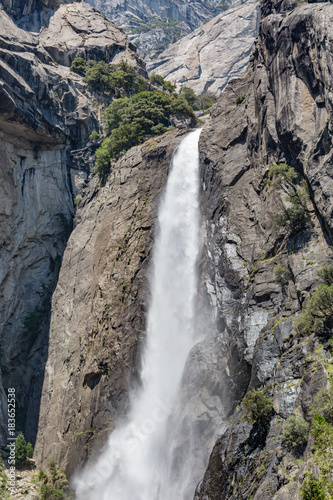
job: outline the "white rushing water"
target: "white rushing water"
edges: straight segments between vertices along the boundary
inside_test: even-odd
[[[177,498],[168,496],[167,476],[170,458],[167,454],[169,434],[168,419],[174,413],[186,359],[195,342],[195,316],[198,279],[197,264],[200,250],[199,171],[198,145],[200,130],[195,130],[183,139],[174,156],[164,195],[160,204],[158,216],[159,227],[153,251],[153,271],[151,283],[151,301],[148,315],[147,340],[143,355],[141,376],[142,382],[141,390],[131,396],[131,409],[127,420],[110,435],[108,443],[96,463],[85,469],[75,480],[77,500],[183,500],[182,493]]]

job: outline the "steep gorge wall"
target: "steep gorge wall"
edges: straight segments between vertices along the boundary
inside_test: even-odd
[[[229,409],[227,428],[215,445],[206,473],[195,495],[196,500],[247,499],[297,499],[306,470],[318,472],[311,455],[312,443],[311,438],[302,459],[296,463],[295,456],[282,445],[282,427],[288,416],[295,411],[307,418],[310,404],[319,388],[327,386],[328,376],[332,369],[332,355],[327,342],[312,335],[308,338],[296,337],[293,332],[293,321],[319,283],[317,271],[321,266],[332,262],[332,54],[332,28],[333,6],[329,3],[305,4],[298,6],[293,2],[286,1],[281,3],[263,2],[260,30],[247,72],[243,77],[230,83],[224,91],[201,135],[200,147],[203,184],[202,202],[206,228],[207,247],[205,263],[206,288],[215,311],[217,330],[212,341],[221,352],[235,351],[237,359],[247,365],[243,379],[239,381],[239,365],[229,362],[222,376],[224,383],[231,387],[236,384],[235,398],[230,401],[230,394],[220,395]],[[273,227],[273,216],[287,206],[285,188],[263,187],[269,166],[281,162],[290,164],[308,184],[310,195],[308,206],[311,222],[307,230],[288,236],[286,228],[276,231]],[[234,410],[246,391],[260,388],[273,400],[274,414],[265,438],[246,419],[246,412],[243,405]],[[276,283],[274,269],[277,264],[285,266],[291,274],[286,286]]]
[[[92,92],[79,76],[70,72],[69,66],[74,58],[78,56],[117,62],[123,58],[142,72],[144,67],[126,37],[112,23],[84,2],[27,3],[2,2],[7,11],[0,6],[0,174],[1,277],[0,384],[1,412],[6,411],[5,390],[13,386],[17,391],[17,430],[24,430],[27,438],[33,442],[36,436],[45,363],[47,359],[50,300],[56,283],[65,246],[71,230],[74,213],[74,198],[79,187],[88,174],[86,165],[81,166],[70,153],[87,144],[91,131],[100,127],[99,117],[101,108],[105,105],[105,97]],[[47,23],[40,32],[34,32],[42,15],[46,3],[48,11]],[[0,445],[6,444],[5,414],[1,421]],[[22,17],[20,10],[13,12],[17,7],[24,8]],[[20,23],[28,29],[19,28]],[[14,21],[8,13],[15,16]]]
[[[302,343],[292,333],[292,321],[318,284],[317,270],[332,259],[330,229],[331,101],[330,57],[329,25],[333,6],[325,4],[299,6],[293,13],[294,3],[280,6],[281,12],[267,12],[267,4],[261,5],[265,15],[246,75],[228,84],[203,130],[201,139],[202,207],[206,238],[202,271],[202,295],[207,297],[213,317],[208,314],[200,326],[203,338],[190,353],[183,382],[184,394],[177,437],[171,445],[175,462],[189,452],[194,460],[190,464],[199,471],[207,462],[209,449],[219,433],[223,435],[214,448],[205,476],[196,493],[198,499],[246,498],[267,499],[267,490],[272,498],[293,498],[299,489],[306,468],[312,468],[310,460],[301,465],[291,466],[292,458],[281,445],[282,422],[296,409],[306,414],[314,393],[326,384],[331,352],[313,336]],[[69,474],[88,457],[93,457],[127,409],[129,387],[137,380],[138,350],[144,338],[145,313],[147,308],[147,258],[132,268],[135,243],[132,231],[138,234],[148,227],[141,240],[145,256],[150,253],[158,195],[166,179],[167,166],[177,141],[172,135],[161,145],[169,151],[162,162],[153,144],[131,150],[117,165],[105,190],[87,191],[85,205],[78,210],[78,224],[69,242],[59,283],[53,299],[53,321],[36,456],[42,467],[52,455]],[[285,190],[262,186],[270,165],[286,161],[308,182],[311,198],[308,204],[311,222],[307,231],[288,238],[284,231],[275,232],[272,217],[286,206]],[[275,412],[266,441],[244,418],[244,408],[235,409],[247,390],[262,387],[273,400]],[[292,275],[287,287],[275,282],[275,264],[286,266]],[[141,200],[148,195],[147,188],[155,175],[161,176],[154,188],[153,203],[141,206]],[[59,422],[54,422],[53,414],[63,415]],[[140,185],[140,172],[144,172],[144,183]],[[133,223],[133,211],[141,213]],[[65,365],[65,376],[58,375]],[[292,475],[298,478],[289,486]]]
[[[188,1],[180,0],[99,0],[89,0],[89,3],[110,17],[117,25],[124,28],[130,39],[138,48],[141,56],[149,60],[153,58],[155,54],[162,51],[161,47],[165,47],[175,40],[186,35],[236,2],[232,0],[223,3],[218,0],[207,1],[203,0]]]
[[[146,314],[149,300],[148,284],[149,266],[158,201],[166,180],[172,155],[182,136],[178,131],[172,131],[132,149],[112,167],[111,176],[105,187],[101,188],[95,179],[91,179],[78,208],[74,230],[69,240],[64,256],[58,284],[53,297],[50,336],[49,357],[47,362],[35,455],[38,465],[44,468],[52,456],[67,473],[72,473],[87,460],[99,452],[110,432],[125,414],[128,407],[128,392],[130,387],[138,383],[137,371],[140,366],[140,347],[145,339]]]
[[[166,49],[153,60],[147,63],[147,71],[159,74],[165,79],[177,85],[178,89],[184,86],[192,88],[197,95],[207,94],[219,95],[230,80],[240,76],[247,67],[254,42],[258,32],[260,17],[259,5],[255,2],[248,2],[218,15],[201,26]]]

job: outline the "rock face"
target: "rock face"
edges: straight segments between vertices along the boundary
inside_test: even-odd
[[[49,355],[45,377],[35,455],[39,466],[45,467],[52,456],[67,473],[72,473],[89,456],[102,447],[109,433],[126,411],[128,404],[128,391],[131,385],[137,383],[137,370],[139,366],[140,346],[145,337],[145,319],[149,295],[147,278],[158,199],[167,177],[171,157],[181,138],[178,131],[172,131],[132,149],[112,167],[111,177],[105,188],[99,188],[94,178],[90,183],[78,208],[75,226],[65,252],[58,284],[52,300],[52,321],[50,334]]]
[[[195,500],[256,499],[290,500],[297,498],[307,470],[316,470],[311,457],[311,437],[301,462],[282,446],[281,431],[286,418],[295,411],[307,418],[313,397],[319,387],[325,387],[332,368],[332,354],[328,344],[313,336],[299,339],[293,332],[293,321],[319,283],[317,272],[321,265],[332,262],[332,104],[333,6],[327,3],[301,4],[288,0],[275,4],[269,0],[263,2],[259,35],[246,74],[228,84],[205,125],[200,139],[203,217],[206,241],[201,267],[201,295],[206,301],[201,328],[203,338],[190,353],[183,379],[184,393],[180,414],[178,438],[171,445],[176,465],[183,452],[193,454],[193,468],[203,468],[209,446],[219,433],[204,476],[195,493]],[[175,130],[133,149],[112,166],[111,178],[103,189],[91,178],[79,203],[74,228],[62,259],[73,216],[74,173],[68,168],[90,153],[75,151],[70,162],[69,153],[85,145],[91,130],[99,127],[98,108],[102,102],[67,67],[76,55],[117,60],[123,56],[142,69],[126,38],[86,3],[62,4],[49,18],[47,7],[29,12],[15,23],[1,10],[1,83],[1,214],[2,304],[0,412],[4,409],[7,387],[18,387],[19,414],[28,439],[34,438],[38,417],[39,425],[35,454],[39,467],[45,467],[51,457],[69,474],[100,450],[108,433],[127,412],[129,387],[138,383],[140,348],[145,338],[145,317],[149,298],[148,271],[158,199],[166,180],[170,159],[181,137]],[[309,189],[307,230],[289,235],[286,228],[273,228],[273,217],[287,206],[287,188],[265,183],[270,165],[286,161]],[[247,391],[261,387],[273,401],[274,413],[265,433],[247,420],[242,400]],[[282,283],[276,279],[277,264],[288,270],[288,279]],[[28,25],[33,31],[47,18],[47,26],[38,34],[21,30]],[[38,410],[44,365],[48,355],[40,414]],[[61,259],[60,277],[53,296],[51,321],[48,316],[50,297],[56,284]],[[256,6],[243,6],[244,12],[252,8],[252,20],[257,20]],[[6,3],[7,9],[17,9],[16,3]],[[52,331],[48,344],[48,322]],[[3,427],[2,442],[7,438]]]
[[[156,59],[147,64],[147,70],[151,73],[157,73],[178,86],[178,90],[182,85],[192,88],[197,95],[207,92],[214,95],[219,95],[229,80],[239,76],[245,69],[248,63],[253,44],[258,31],[260,16],[259,4],[249,3],[240,7],[233,8],[219,15],[179,41],[160,54]]]
[[[140,54],[148,61],[158,54],[170,44],[189,33],[213,17],[227,9],[236,2],[229,0],[224,1],[214,0],[208,2],[204,0],[187,1],[181,0],[157,0],[153,2],[149,0],[89,0],[89,3],[103,12],[119,26],[123,27],[130,39],[138,48]]]
[[[73,0],[1,0],[1,3],[11,15],[15,16],[15,18],[19,18],[23,16],[31,14],[35,10],[40,10],[41,6],[47,8],[53,9],[58,8],[60,4],[73,3]]]
[[[8,11],[15,14],[15,21],[0,7],[0,219],[1,230],[0,253],[1,257],[0,346],[0,385],[1,413],[7,409],[5,391],[10,387],[17,388],[17,430],[25,430],[26,438],[34,442],[37,430],[40,398],[48,346],[48,329],[50,301],[58,276],[62,256],[72,225],[76,187],[88,174],[80,164],[71,160],[71,152],[87,144],[91,131],[100,128],[99,111],[105,104],[103,96],[92,93],[81,77],[71,73],[68,66],[75,56],[118,61],[122,56],[139,69],[143,67],[125,36],[109,21],[84,2],[69,3],[61,2],[39,4],[32,2],[1,2]],[[45,5],[47,5],[48,24],[38,33],[23,30],[19,25],[24,25],[34,31],[43,15]],[[1,427],[0,444],[5,443],[7,438],[6,428]],[[1,426],[7,422],[2,414]]]
[[[313,336],[301,338],[294,335],[292,321],[318,284],[317,271],[322,264],[332,263],[332,81],[330,71],[332,56],[332,27],[333,8],[330,3],[296,5],[286,1],[276,5],[272,2],[263,2],[260,30],[247,72],[243,77],[230,83],[224,91],[202,133],[200,146],[203,184],[202,206],[206,223],[207,251],[204,274],[208,293],[216,318],[216,332],[211,334],[212,352],[219,352],[227,364],[220,377],[220,384],[234,388],[234,398],[220,392],[223,407],[229,409],[230,421],[225,421],[227,428],[215,445],[206,473],[194,496],[196,500],[248,499],[298,499],[305,471],[318,471],[311,457],[311,438],[300,463],[295,463],[295,456],[282,445],[282,428],[286,418],[294,412],[307,417],[313,397],[320,387],[325,387],[332,368],[332,355],[327,343]],[[310,194],[308,207],[310,220],[308,231],[288,236],[285,229],[273,230],[272,217],[286,206],[286,189],[263,186],[269,166],[283,161],[294,167],[299,174],[299,181],[305,178]],[[247,421],[244,406],[233,409],[241,400],[246,391],[260,388],[273,400],[274,414],[265,435]],[[291,275],[283,286],[276,281],[276,264],[285,266]],[[209,389],[218,369],[215,365],[204,382],[213,401],[216,392]],[[248,370],[239,380],[239,362],[247,363]],[[234,361],[228,361],[227,355],[234,351]]]

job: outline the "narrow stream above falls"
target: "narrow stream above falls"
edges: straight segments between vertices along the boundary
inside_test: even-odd
[[[171,456],[170,443],[174,426],[170,424],[176,413],[177,403],[181,397],[181,381],[187,357],[196,340],[196,320],[198,281],[198,262],[200,250],[199,167],[198,143],[201,130],[197,129],[184,138],[174,155],[165,191],[159,207],[157,232],[153,252],[151,287],[151,300],[148,317],[146,346],[143,353],[141,378],[142,384],[138,392],[131,395],[131,407],[127,420],[117,427],[110,436],[107,444],[95,464],[89,466],[74,480],[78,500],[188,500],[183,484],[178,484],[176,496],[174,483],[170,494],[172,470],[176,463],[178,481],[184,483],[179,470],[186,470],[185,463],[179,463]],[[193,497],[196,484],[190,485]],[[190,491],[187,483],[186,491]]]

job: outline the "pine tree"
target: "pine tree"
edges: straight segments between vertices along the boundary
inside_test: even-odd
[[[27,460],[27,444],[25,439],[22,433],[20,433],[17,438],[16,440],[15,447],[15,460],[17,465],[19,466],[23,466],[26,464]]]
[[[34,450],[32,445],[29,441],[27,444],[27,457],[29,458],[33,458],[33,456]]]

